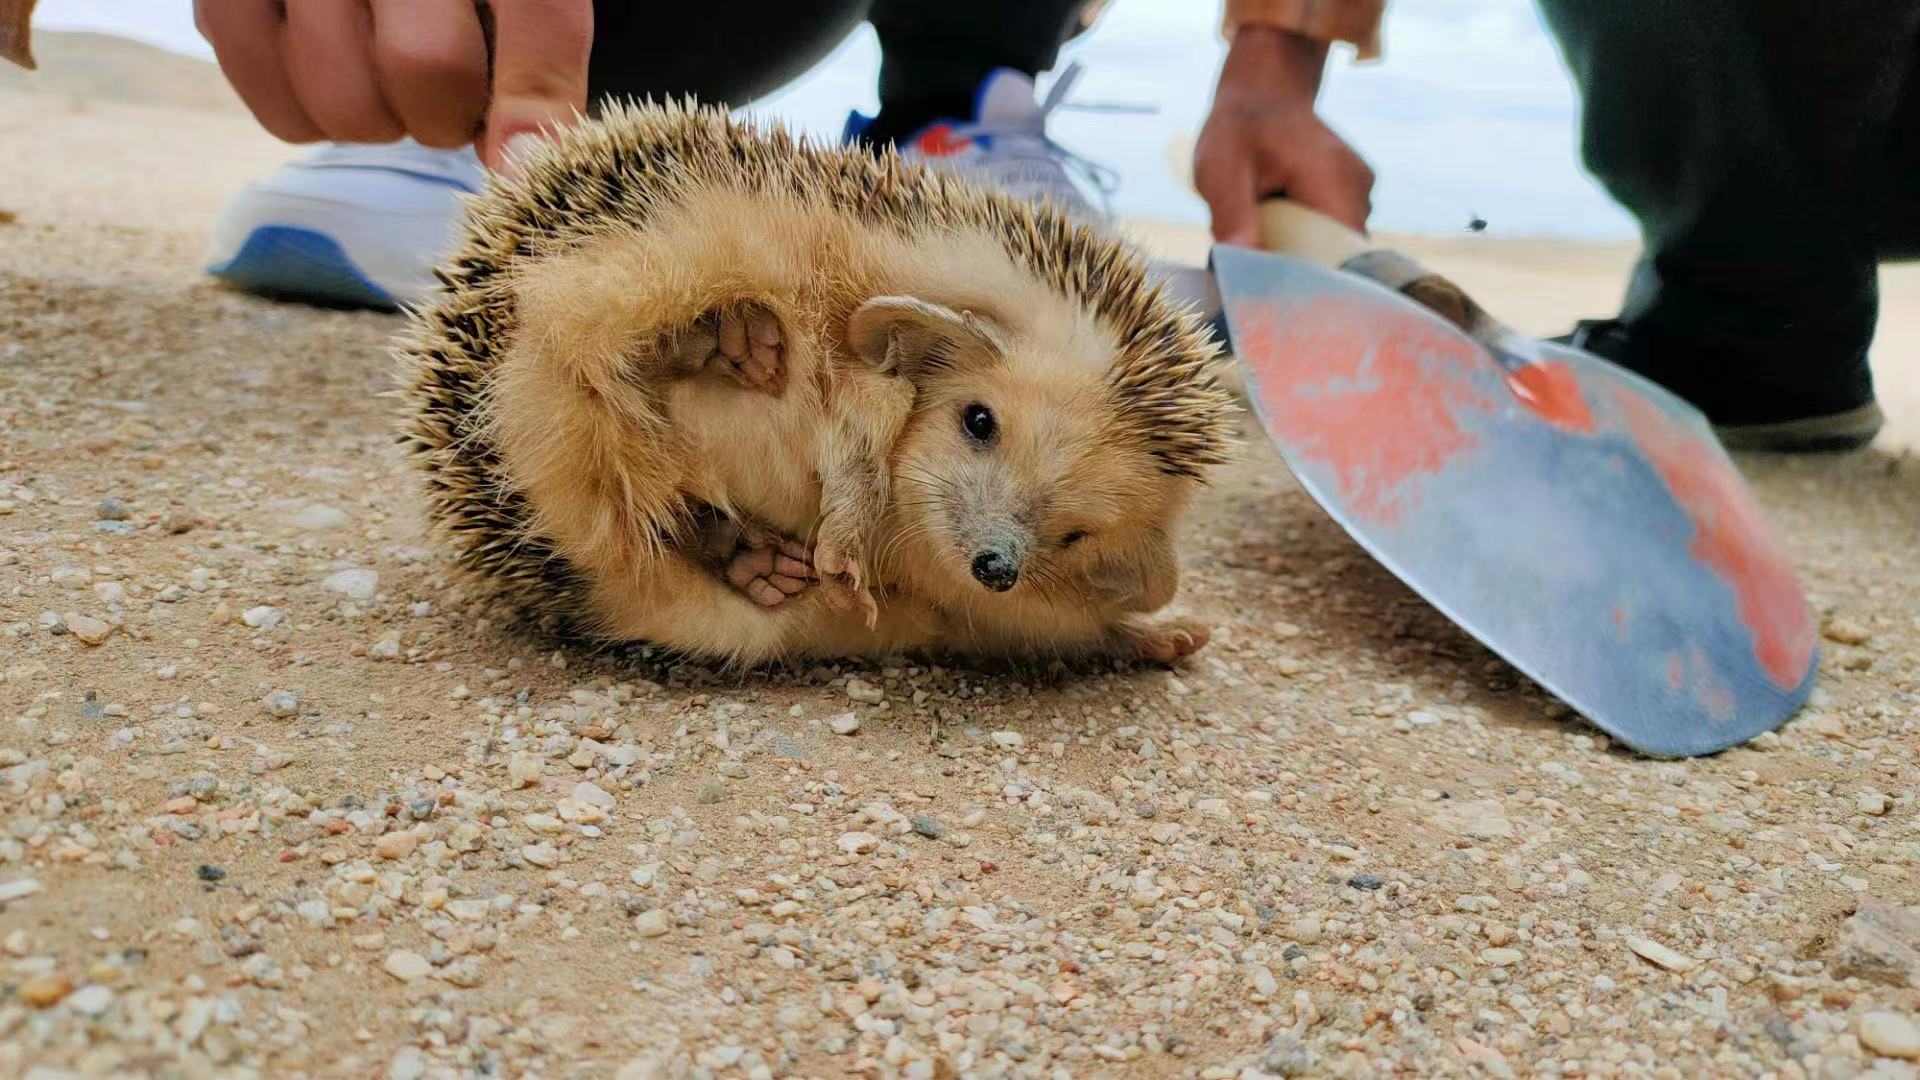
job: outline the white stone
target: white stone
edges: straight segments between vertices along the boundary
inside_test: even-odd
[[[346,513],[336,508],[321,504],[311,504],[301,509],[291,516],[289,522],[295,529],[305,532],[320,532],[341,528],[348,524],[349,519]]]
[[[1863,1046],[1874,1053],[1890,1057],[1908,1059],[1920,1059],[1920,1026],[1903,1016],[1892,1012],[1878,1011],[1861,1014],[1856,1023],[1856,1035]]]
[[[249,609],[242,614],[241,620],[246,626],[257,629],[271,630],[279,626],[284,620],[284,615],[278,608],[268,605],[261,605]]]
[[[327,577],[322,582],[323,587],[354,600],[370,600],[376,595],[378,587],[378,576],[375,571],[360,569],[341,570]]]
[[[97,1017],[104,1014],[111,1006],[115,998],[114,991],[108,987],[96,984],[92,984],[75,991],[65,999],[66,1004],[76,1011],[88,1016]]]
[[[599,785],[589,782],[583,781],[577,783],[572,793],[574,800],[604,809],[613,809],[616,805],[616,798]]]
[[[509,760],[508,767],[509,780],[512,787],[521,788],[532,786],[538,782],[543,772],[543,761],[539,756],[525,751],[516,751]]]
[[[413,982],[432,973],[432,965],[425,957],[417,953],[405,950],[397,950],[390,953],[383,962],[383,968],[390,975],[404,982]]]
[[[650,938],[664,935],[671,930],[671,921],[667,913],[662,909],[655,908],[641,913],[635,917],[634,924],[635,931],[641,936]]]
[[[862,854],[874,851],[878,847],[879,839],[871,833],[860,831],[851,831],[840,836],[836,845],[842,850],[850,854]]]
[[[836,734],[843,735],[852,735],[860,731],[861,721],[855,713],[849,712],[831,717],[828,721],[829,729]]]
[[[1683,973],[1689,971],[1698,966],[1698,962],[1660,943],[1645,938],[1634,936],[1628,936],[1624,939],[1629,948],[1638,955],[1660,967],[1673,971]]]

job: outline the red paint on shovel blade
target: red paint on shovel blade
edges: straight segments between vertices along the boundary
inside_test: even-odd
[[[1615,388],[1612,396],[1633,438],[1696,530],[1688,550],[1734,590],[1741,620],[1753,636],[1755,657],[1771,681],[1785,691],[1800,685],[1816,643],[1816,629],[1792,569],[1782,553],[1768,541],[1768,524],[1735,470],[1704,441],[1647,400],[1623,388]]]
[[[1302,457],[1331,468],[1343,498],[1356,516],[1375,524],[1392,525],[1419,499],[1415,479],[1440,473],[1457,455],[1478,445],[1479,437],[1462,429],[1454,415],[1460,409],[1490,410],[1493,403],[1474,388],[1466,374],[1476,355],[1473,344],[1412,319],[1396,322],[1391,333],[1381,333],[1379,304],[1331,297],[1316,302],[1307,312],[1282,320],[1271,305],[1248,301],[1239,316],[1244,332],[1235,339],[1243,359],[1257,371],[1261,404],[1274,430],[1284,434]]]
[[[1571,370],[1563,362],[1545,361],[1528,365],[1508,374],[1505,380],[1519,402],[1530,411],[1553,425],[1581,434],[1591,434],[1595,428],[1594,417]]]

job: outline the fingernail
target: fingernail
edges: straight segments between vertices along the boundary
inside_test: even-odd
[[[500,154],[499,169],[509,175],[518,175],[539,150],[544,140],[539,133],[529,131],[512,136],[505,143]]]

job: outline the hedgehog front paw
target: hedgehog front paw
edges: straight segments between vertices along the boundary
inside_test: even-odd
[[[764,305],[750,302],[715,312],[712,316],[717,344],[716,354],[723,363],[723,368],[744,386],[777,397],[783,392],[786,371],[784,339],[777,316]]]
[[[817,575],[805,546],[791,540],[754,537],[744,539],[723,570],[724,580],[756,603],[769,608],[778,606],[806,589]]]
[[[1123,658],[1158,664],[1173,664],[1195,653],[1210,641],[1210,632],[1206,627],[1192,621],[1175,619],[1152,623],[1132,622],[1120,624],[1114,631],[1116,650]]]
[[[823,537],[815,544],[813,565],[819,576],[828,604],[841,613],[859,614],[870,629],[878,622],[878,605],[862,578],[863,574],[857,544],[840,542]]]

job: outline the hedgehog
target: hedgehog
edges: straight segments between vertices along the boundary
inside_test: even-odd
[[[1174,531],[1193,493],[1228,455],[1234,402],[1219,380],[1219,350],[1197,316],[1166,301],[1130,248],[1094,226],[883,151],[824,145],[690,101],[618,103],[548,140],[469,202],[467,230],[402,342],[405,442],[426,477],[426,512],[461,564],[521,606],[608,642],[642,642],[739,666],[789,658],[917,654],[1009,659],[1106,657],[1173,663],[1206,643],[1204,626],[1151,616],[1172,601],[1178,579]]]

